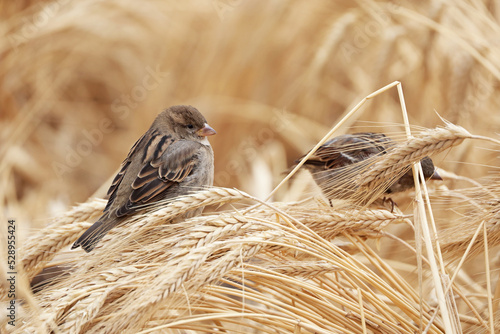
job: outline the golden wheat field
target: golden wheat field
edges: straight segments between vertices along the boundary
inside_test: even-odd
[[[500,333],[500,93],[500,1],[473,0],[381,1],[200,0],[196,1],[133,0],[0,0],[0,197],[2,201],[0,285],[0,333]],[[113,229],[91,253],[69,249],[78,236],[96,221],[106,204],[106,192],[124,157],[162,109],[179,103],[198,107],[218,134],[210,138],[215,154],[215,186],[153,207]],[[292,170],[293,162],[332,136],[363,131],[383,132],[397,143],[389,152],[376,158],[364,171],[343,176],[357,183],[356,201],[328,202],[305,170]],[[389,184],[426,156],[431,156],[443,180],[417,184],[415,189],[391,197],[396,204],[393,209],[382,198]],[[172,224],[172,220],[197,207],[206,207],[203,215]]]

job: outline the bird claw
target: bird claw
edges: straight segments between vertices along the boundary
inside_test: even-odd
[[[389,212],[393,213],[394,211],[395,206],[397,206],[396,204],[391,198],[387,197],[383,197],[382,200],[385,206],[385,203],[389,202],[391,205],[391,211]]]

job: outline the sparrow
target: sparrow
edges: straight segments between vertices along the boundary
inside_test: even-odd
[[[368,158],[384,154],[396,144],[382,133],[374,133],[366,132],[364,133],[346,134],[333,138],[318,148],[316,152],[304,163],[302,167],[308,170],[312,175],[316,183],[321,189],[323,193],[329,200],[336,199],[350,199],[355,193],[359,185],[354,181],[358,175],[368,168],[373,161]],[[414,187],[414,182],[412,169],[408,168],[406,172],[392,183],[385,191],[386,194],[396,193],[408,190]],[[420,161],[425,179],[431,179],[442,180],[435,168],[432,160],[428,157],[425,157]],[[295,162],[297,163],[304,158],[303,157]]]
[[[202,187],[212,185],[214,176],[214,157],[212,148],[207,137],[216,134],[215,130],[209,126],[203,115],[195,108],[191,106],[180,105],[170,107],[159,114],[147,132],[138,139],[123,162],[108,191],[109,198],[101,217],[77,239],[72,248],[82,247],[86,252],[90,252],[109,230],[123,222],[128,217],[143,209],[145,205],[174,198],[185,195]],[[203,208],[189,212],[187,217],[201,214]]]

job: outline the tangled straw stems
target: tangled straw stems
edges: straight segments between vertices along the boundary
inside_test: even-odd
[[[126,322],[114,322],[106,329],[106,333],[114,333],[124,331],[130,326],[135,326],[142,321],[147,321],[147,315],[154,306],[166,300],[179,290],[180,286],[188,287],[194,283],[188,281],[196,274],[209,273],[198,277],[195,281],[203,280],[200,286],[204,286],[214,282],[227,272],[233,268],[240,262],[255,254],[262,248],[266,241],[277,237],[281,233],[260,233],[251,237],[244,237],[234,236],[232,240],[219,240],[213,235],[230,234],[230,228],[218,227],[201,239],[198,233],[192,235],[198,242],[192,243],[187,241],[186,245],[193,245],[188,252],[183,252],[169,263],[170,270],[161,267],[154,275],[155,279],[149,284],[145,285],[126,298],[132,302],[133,308],[129,313],[131,318]],[[238,219],[233,218],[225,221],[232,225],[232,229],[238,230],[240,234],[244,235],[246,229],[252,226],[252,222],[242,218]],[[153,296],[139,304],[131,301],[143,300],[144,295]],[[222,250],[224,250],[221,256],[213,256]],[[209,266],[210,270],[201,268]]]
[[[488,236],[488,247],[491,248],[500,245],[500,202],[496,202],[488,211],[480,211],[475,215],[458,227],[454,227],[444,233],[443,238],[443,251],[450,259],[460,259],[464,252],[471,242],[477,228],[484,221]],[[469,257],[473,257],[483,252],[484,250],[484,237],[482,233],[479,233],[470,251]],[[461,233],[457,235],[457,231],[461,231]]]
[[[311,209],[311,208],[298,207],[295,205],[288,205],[285,203],[274,203],[273,205],[286,212],[327,240],[336,236],[346,231],[359,235],[371,236],[375,233],[380,231],[389,224],[405,222],[408,216],[394,214],[387,210],[380,209],[366,210],[349,209],[345,210],[333,210],[327,207]],[[269,218],[277,214],[274,210],[267,208],[256,211],[249,212],[249,215],[259,215]]]
[[[250,266],[246,266],[248,271],[259,271],[266,270],[278,273],[284,275],[292,277],[303,277],[305,278],[317,276],[327,273],[335,272],[341,270],[341,268],[330,264],[324,261],[298,261],[292,262],[288,261],[282,264],[267,265],[269,266],[261,265],[260,267]]]

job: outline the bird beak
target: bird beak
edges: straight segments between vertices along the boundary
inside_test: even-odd
[[[443,180],[441,176],[438,174],[437,169],[435,169],[433,174],[430,179],[435,180],[441,180],[441,181]]]
[[[203,137],[214,135],[216,134],[216,131],[206,123],[205,123],[203,127],[196,132],[198,136]]]

